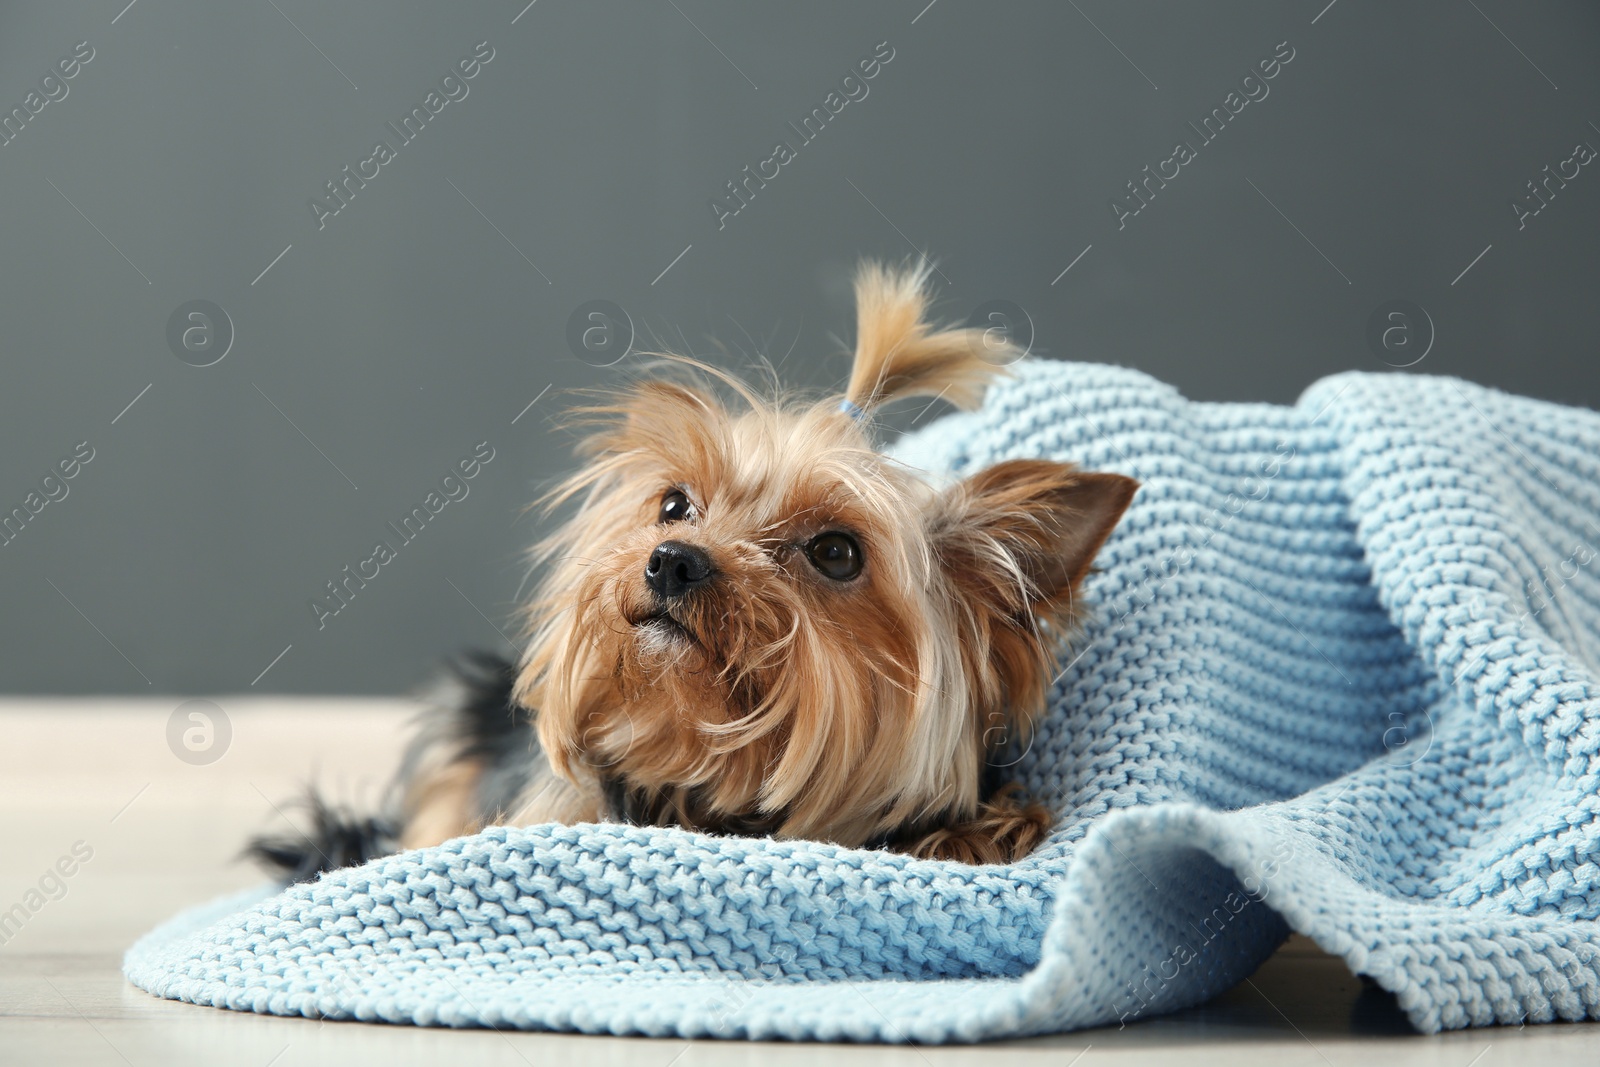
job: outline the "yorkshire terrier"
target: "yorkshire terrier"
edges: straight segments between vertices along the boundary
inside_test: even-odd
[[[426,847],[491,825],[614,821],[870,847],[969,863],[1010,863],[1030,853],[1049,833],[1054,816],[1004,781],[995,764],[1041,712],[1061,642],[1079,620],[1075,592],[1138,487],[1133,479],[1041,459],[1007,460],[943,487],[874,448],[870,416],[887,401],[922,395],[971,409],[1006,361],[977,328],[942,329],[929,324],[927,270],[864,265],[856,278],[857,341],[843,400],[764,396],[730,375],[682,358],[578,414],[587,464],[552,493],[550,505],[575,504],[575,513],[535,552],[547,572],[527,614],[527,647],[519,665],[479,656],[458,669],[461,690],[429,717],[398,773],[387,815],[355,821],[312,799],[313,838],[257,840],[251,850],[294,881],[400,848]]]

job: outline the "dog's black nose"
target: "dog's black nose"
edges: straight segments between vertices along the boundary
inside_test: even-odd
[[[679,598],[710,580],[712,573],[712,560],[704,550],[681,541],[670,540],[660,543],[651,554],[645,570],[646,581],[655,592],[665,598]]]

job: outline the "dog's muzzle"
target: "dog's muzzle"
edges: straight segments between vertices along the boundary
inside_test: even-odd
[[[702,549],[681,541],[667,540],[658,545],[651,554],[645,569],[645,580],[652,590],[662,598],[671,600],[680,598],[711,581],[714,573],[712,561],[708,553]]]

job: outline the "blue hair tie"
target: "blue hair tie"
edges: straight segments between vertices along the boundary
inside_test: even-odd
[[[847,398],[841,400],[839,406],[839,410],[848,415],[855,421],[860,422],[865,416],[865,411]]]

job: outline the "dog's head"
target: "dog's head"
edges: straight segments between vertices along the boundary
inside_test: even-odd
[[[857,277],[858,335],[851,380],[842,400],[771,399],[708,367],[639,382],[606,404],[589,409],[588,464],[556,495],[579,501],[576,514],[545,547],[550,570],[531,612],[532,641],[519,678],[518,699],[537,709],[540,739],[555,769],[574,780],[625,792],[653,819],[861,844],[899,827],[975,810],[984,755],[1023,732],[1043,700],[1060,634],[1074,623],[1074,592],[1138,486],[1131,479],[1040,460],[1005,461],[941,489],[874,449],[865,417],[886,399],[922,395],[975,407],[997,363],[976,329],[937,330],[926,323],[926,273],[868,266]]]

